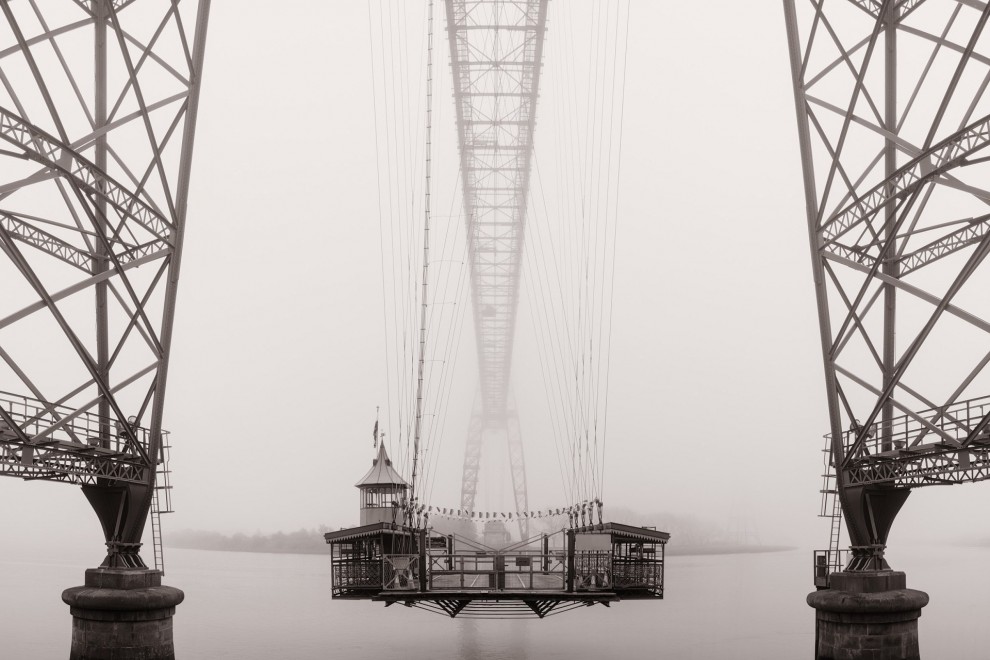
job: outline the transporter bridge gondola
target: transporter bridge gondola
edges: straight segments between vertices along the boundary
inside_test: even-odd
[[[357,485],[361,493],[361,525],[324,534],[332,555],[332,598],[362,599],[421,608],[455,617],[498,618],[547,615],[594,604],[608,605],[623,599],[663,599],[665,546],[671,535],[654,529],[607,522],[573,527],[537,535],[503,547],[492,547],[458,534],[444,534],[426,525],[426,517],[408,516],[398,503],[406,497],[408,486],[392,466],[383,445],[370,471]]]

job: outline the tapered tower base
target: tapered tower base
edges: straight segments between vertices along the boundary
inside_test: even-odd
[[[904,572],[886,571],[869,572],[841,572],[830,575],[830,588],[810,593],[807,598],[808,605],[816,609],[816,660],[920,660],[918,633],[918,620],[929,599],[927,593],[906,588],[906,578]]]
[[[70,660],[174,660],[172,617],[176,606],[184,600],[184,594],[180,589],[161,585],[161,571],[151,570],[89,569],[86,573],[85,585],[64,590],[62,600],[69,605],[73,620]]]

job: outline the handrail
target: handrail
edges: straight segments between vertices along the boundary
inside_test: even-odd
[[[924,410],[915,414],[906,414],[893,418],[887,422],[877,421],[870,426],[863,447],[862,456],[882,454],[891,450],[905,450],[920,444],[926,435],[933,434],[931,425],[961,443],[990,410],[990,395],[954,403],[954,405]],[[851,449],[862,430],[858,425],[843,433],[843,444],[846,451]],[[944,437],[938,436],[936,442],[944,441]],[[827,434],[826,438],[831,438],[831,434]]]
[[[43,444],[56,444],[65,443],[103,449],[122,456],[139,456],[141,452],[134,445],[138,445],[147,452],[149,444],[149,429],[136,426],[121,427],[118,420],[87,411],[80,411],[64,405],[46,403],[38,399],[0,390],[0,404],[17,423],[22,433],[30,437],[39,438]],[[109,440],[109,446],[103,446],[103,440]],[[105,435],[107,429],[113,429],[109,436]],[[155,459],[161,461],[162,457]]]
[[[491,591],[522,590],[563,590],[566,576],[566,553],[557,551],[548,553],[536,552],[510,552],[495,551],[490,553],[461,552],[449,553],[429,553],[428,571],[429,575],[429,589],[434,590],[447,590],[454,589],[464,591],[474,590]]]

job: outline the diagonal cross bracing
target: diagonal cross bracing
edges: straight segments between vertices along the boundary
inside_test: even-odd
[[[505,2],[501,0],[447,0],[445,4],[459,143],[460,165],[471,275],[473,311],[481,390],[480,425],[508,433],[508,386],[512,360],[533,146],[533,140],[548,0]],[[469,446],[462,486],[462,507],[473,510],[481,448]],[[513,477],[517,510],[527,509],[525,477]],[[521,450],[510,452],[514,475],[524,475]],[[480,443],[481,433],[470,434]]]
[[[867,222],[889,204],[915,191],[924,183],[949,169],[962,163],[966,157],[990,145],[990,115],[956,133],[935,148],[918,157],[887,180],[881,181],[871,190],[857,199],[844,210],[828,221],[822,229],[822,238],[831,241],[863,222]]]
[[[63,144],[4,108],[0,107],[0,138],[22,148],[26,156],[69,177],[73,183],[86,191],[105,200],[126,216],[139,224],[156,236],[163,238],[174,228],[173,224],[130,191],[101,171],[97,167]]]

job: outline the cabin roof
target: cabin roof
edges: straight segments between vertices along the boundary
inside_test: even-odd
[[[408,487],[409,485],[392,466],[392,463],[387,454],[384,444],[380,444],[378,455],[373,461],[373,466],[360,481],[355,484],[358,488],[375,486],[394,485]]]
[[[325,533],[324,536],[326,543],[338,543],[387,533],[391,534],[402,533],[402,530],[397,531],[393,525],[381,522],[377,522],[362,526],[342,529],[334,532]]]
[[[342,543],[368,537],[389,535],[410,537],[414,535],[418,536],[422,530],[384,522],[376,522],[361,526],[340,529],[336,531],[324,533],[324,537],[327,544]],[[446,539],[444,535],[431,530],[427,530],[427,538],[432,539]]]
[[[582,527],[575,530],[579,533],[596,533],[607,532],[611,534],[614,541],[631,540],[665,544],[671,538],[669,533],[647,528],[611,522],[601,525],[597,525]]]

